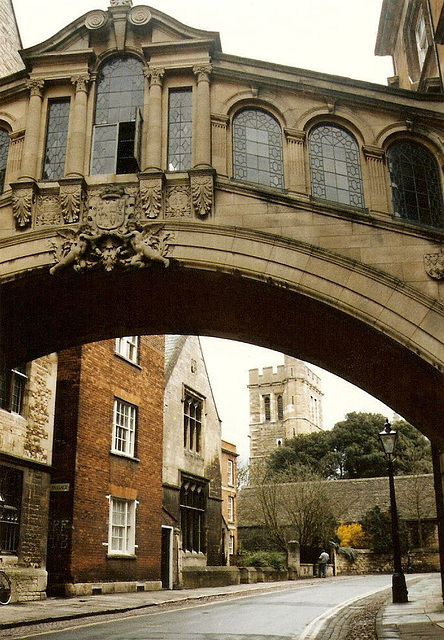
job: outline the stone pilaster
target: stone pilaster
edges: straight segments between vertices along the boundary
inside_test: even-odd
[[[39,148],[39,139],[40,131],[44,80],[29,80],[28,87],[30,91],[30,96],[28,108],[27,120],[22,159],[22,165],[20,175],[21,180],[37,180],[37,152]]]
[[[212,133],[212,165],[219,174],[224,175],[228,175],[227,158],[227,130],[229,119],[227,116],[215,116],[213,115],[211,119]]]
[[[367,164],[370,183],[370,210],[377,212],[391,213],[391,205],[387,180],[385,157],[385,153],[382,148],[374,146],[364,146],[363,151]]]
[[[162,88],[163,78],[165,71],[161,68],[152,68],[147,71],[147,77],[149,81],[149,91],[147,109],[145,115],[147,121],[146,134],[146,150],[145,167],[144,171],[160,171],[162,162]]]
[[[83,176],[84,172],[84,163],[86,144],[87,101],[88,95],[88,86],[90,79],[89,74],[82,74],[71,78],[75,88],[74,104],[73,106],[71,126],[71,132],[68,143],[67,156],[67,163],[66,176]]]
[[[304,146],[306,135],[304,131],[286,129],[285,134],[288,151],[288,159],[287,186],[288,190],[303,194],[308,196],[308,190],[306,174],[305,159],[305,148]]]
[[[210,103],[210,76],[212,68],[210,64],[194,66],[193,71],[197,80],[197,91],[196,108],[197,112],[195,118],[197,124],[196,129],[194,152],[194,167],[207,167],[211,166],[211,126]]]

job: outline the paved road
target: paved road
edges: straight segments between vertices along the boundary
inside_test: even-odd
[[[141,610],[102,621],[93,620],[71,623],[63,623],[64,629],[58,630],[53,628],[45,632],[30,632],[14,637],[55,640],[291,640],[310,637],[324,619],[346,602],[390,585],[390,575],[360,577],[347,579],[318,581],[309,585],[299,584],[294,588],[276,591],[257,596],[242,597],[231,600],[202,605],[190,605],[165,611]]]

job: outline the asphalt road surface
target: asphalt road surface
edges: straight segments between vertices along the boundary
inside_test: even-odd
[[[248,596],[201,605],[189,605],[164,611],[141,610],[116,616],[110,621],[109,617],[101,621],[96,618],[73,623],[64,621],[62,629],[48,628],[48,632],[29,632],[15,637],[54,640],[300,640],[307,639],[329,617],[345,604],[383,588],[390,587],[392,577],[385,575],[375,576],[361,576],[353,578],[320,580],[310,584],[296,583],[295,587],[254,596]]]

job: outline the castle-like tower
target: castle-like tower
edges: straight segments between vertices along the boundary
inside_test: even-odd
[[[264,367],[261,374],[258,369],[249,370],[250,426],[250,462],[252,463],[270,453],[285,440],[300,434],[307,434],[323,428],[321,379],[313,373],[305,363],[293,357],[285,356],[284,365],[278,366],[275,372],[272,367]]]

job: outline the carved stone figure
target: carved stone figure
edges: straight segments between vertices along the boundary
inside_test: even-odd
[[[162,225],[148,226],[144,227],[133,222],[128,223],[128,232],[120,235],[126,242],[128,252],[130,256],[126,262],[130,266],[140,268],[147,266],[153,262],[162,262],[167,268],[170,263],[169,259],[165,257],[165,239],[161,240],[158,235],[159,231],[162,229]]]
[[[95,240],[99,238],[98,234],[94,236],[90,224],[86,224],[81,226],[77,232],[71,229],[60,231],[59,235],[66,239],[60,249],[55,245],[52,246],[56,254],[57,262],[50,270],[51,275],[55,273],[60,269],[72,265],[75,270],[79,271],[83,269],[87,266],[87,252]]]

